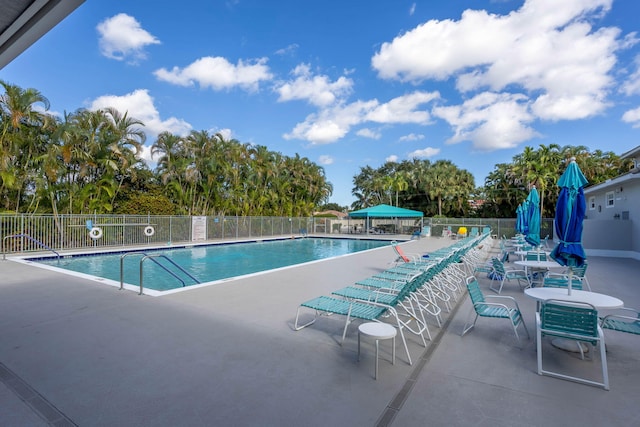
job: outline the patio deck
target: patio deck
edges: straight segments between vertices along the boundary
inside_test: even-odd
[[[447,315],[443,329],[430,324],[433,340],[425,350],[413,335],[408,340],[414,366],[407,365],[399,339],[395,365],[390,365],[388,345],[381,345],[379,380],[373,380],[373,347],[363,341],[361,362],[356,362],[357,324],[351,325],[344,346],[339,345],[344,318],[336,316],[319,319],[314,325],[296,332],[292,328],[298,304],[386,269],[394,257],[392,248],[381,249],[155,298],[9,261],[0,263],[0,425],[161,426],[201,426],[216,425],[259,426],[488,425],[494,426],[639,425],[640,417],[636,402],[640,386],[640,338],[606,330],[611,391],[536,375],[535,304],[515,286],[506,285],[503,294],[517,297],[532,338],[520,349],[507,322],[481,318],[473,331],[459,337],[470,306],[467,296]],[[627,306],[640,307],[640,262],[634,260],[591,257],[587,274],[593,290],[619,297]],[[452,243],[450,239],[424,238],[404,245],[405,252],[426,252]],[[600,365],[561,353],[555,360],[597,374]],[[484,292],[488,290],[488,278],[479,279]]]

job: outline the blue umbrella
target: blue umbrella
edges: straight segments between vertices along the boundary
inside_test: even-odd
[[[528,233],[528,218],[526,214],[528,210],[528,201],[525,199],[521,204],[521,233],[525,235]]]
[[[520,205],[519,204],[516,210],[516,222],[515,229],[518,233],[522,233],[523,232],[522,227],[522,206]]]
[[[535,185],[530,191],[526,201],[526,209],[523,213],[523,217],[526,218],[527,228],[525,236],[525,240],[534,247],[540,246],[540,224],[541,220],[540,207],[540,199]]]
[[[567,168],[558,181],[558,186],[561,187],[556,206],[555,229],[559,242],[550,254],[551,258],[563,266],[576,267],[582,266],[587,258],[581,241],[583,228],[583,221],[586,209],[586,203],[583,188],[588,182],[573,158]],[[570,276],[568,287],[570,294],[571,290],[571,278]]]

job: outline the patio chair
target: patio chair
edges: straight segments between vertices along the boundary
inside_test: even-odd
[[[640,310],[626,307],[616,309],[617,313],[609,314],[602,318],[601,323],[601,328],[622,332],[640,335]]]
[[[602,387],[609,391],[609,384],[604,337],[602,329],[599,325],[597,311],[593,305],[585,303],[551,299],[543,302],[539,311],[536,316],[537,355],[538,375],[545,375],[590,385]],[[543,369],[543,349],[542,336],[547,336],[575,341],[578,349],[584,359],[584,352],[581,343],[589,344],[594,347],[599,344],[602,369],[602,382]]]
[[[546,252],[542,251],[529,250],[526,254],[525,260],[541,261],[545,261],[547,260],[547,256]]]
[[[463,336],[475,326],[478,317],[482,317],[508,319],[510,323],[519,343],[520,339],[517,328],[521,323],[527,335],[528,340],[530,336],[518,305],[513,297],[505,296],[495,296],[491,295],[487,296],[483,294],[475,277],[471,276],[466,279],[466,284],[469,296],[473,305],[463,329],[461,336]],[[472,323],[469,323],[470,317],[475,313],[475,317]]]
[[[505,267],[503,262],[496,258],[492,258],[493,271],[491,274],[491,280],[490,289],[496,293],[500,294],[504,285],[505,281],[511,282],[511,280],[516,280],[522,289],[522,282],[525,282],[525,287],[529,287],[531,284],[526,271],[518,269],[508,269]],[[500,281],[500,286],[498,289],[494,288],[494,284],[496,281]]]
[[[564,273],[560,273],[548,272],[543,279],[542,287],[568,288],[569,279],[568,275]],[[582,278],[578,276],[572,276],[571,281],[572,289],[581,290],[583,289],[583,284],[584,282]],[[587,286],[588,290],[591,291],[590,287]]]
[[[573,273],[573,275],[577,276],[583,279],[583,281],[586,285],[589,290],[591,290],[588,280],[586,276],[586,272],[588,265],[587,261],[585,261],[583,265],[579,267],[568,267],[567,271],[565,271],[565,274],[569,274],[568,273],[569,268]]]

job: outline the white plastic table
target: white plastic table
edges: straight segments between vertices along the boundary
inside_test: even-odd
[[[377,379],[378,371],[379,341],[387,339],[392,339],[392,364],[395,364],[395,339],[397,332],[396,328],[386,323],[372,322],[368,322],[360,325],[358,329],[358,362],[360,359],[360,349],[361,335],[369,336],[375,339],[376,352],[375,357],[375,374],[374,378]]]
[[[570,296],[567,288],[548,288],[542,287],[540,288],[533,288],[525,289],[525,294],[539,302],[551,299],[555,299],[574,302],[588,303],[592,305],[597,309],[607,309],[623,307],[623,301],[615,297],[604,294],[580,290],[572,289]]]
[[[522,260],[520,261],[515,261],[514,264],[524,267],[528,275],[530,269],[541,271],[546,271],[552,268],[561,268],[565,267],[553,260],[542,261],[534,260]]]
[[[544,261],[532,260],[523,260],[519,261],[515,261],[514,264],[527,268],[544,269],[557,268],[561,268],[565,267],[555,261],[551,260]]]

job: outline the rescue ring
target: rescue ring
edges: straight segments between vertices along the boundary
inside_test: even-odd
[[[90,229],[89,233],[89,237],[95,240],[100,239],[103,235],[103,230],[99,227],[94,227]]]
[[[153,236],[155,234],[155,230],[153,226],[146,226],[144,230],[144,234],[149,237]]]

